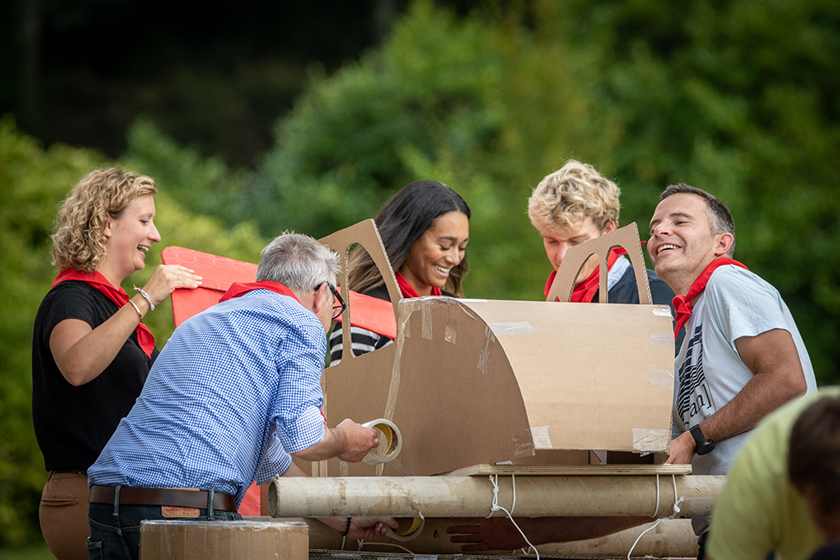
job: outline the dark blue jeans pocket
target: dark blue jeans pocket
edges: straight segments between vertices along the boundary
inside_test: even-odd
[[[100,547],[102,560],[138,560],[139,554],[140,532],[139,520],[128,519],[122,515],[118,521],[111,513],[106,513],[112,506],[91,505],[90,514],[88,518],[90,527],[90,541]]]
[[[88,551],[88,556],[89,560],[103,560],[102,543],[101,541],[92,541],[88,538],[86,542],[86,547]]]

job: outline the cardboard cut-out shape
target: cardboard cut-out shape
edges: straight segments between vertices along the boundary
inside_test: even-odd
[[[350,303],[340,319],[343,340],[350,340],[349,324],[362,327],[393,339],[396,335],[396,311],[401,295],[397,282],[374,221],[370,218],[318,240],[323,244],[329,247],[339,255],[342,272],[338,284],[341,288],[342,297]],[[382,275],[391,300],[388,302],[349,291],[349,270],[348,263],[350,250],[356,244],[367,250]],[[347,352],[343,352],[343,360],[349,357]],[[350,317],[349,323],[343,318]]]
[[[592,254],[598,255],[599,264],[599,303],[608,303],[607,278],[608,274],[607,261],[610,251],[614,247],[620,247],[626,250],[635,274],[640,304],[649,305],[652,301],[637,225],[632,223],[610,233],[571,248],[567,251],[546,299],[551,302],[570,302],[576,279],[581,269]]]
[[[625,246],[633,262],[641,299],[649,304],[619,305],[473,300],[434,297],[394,300],[398,318],[395,344],[329,368],[323,376],[327,416],[334,421],[385,417],[399,426],[403,436],[402,454],[390,463],[375,466],[332,461],[321,463],[320,476],[426,475],[443,473],[477,464],[520,460],[542,453],[546,455],[560,451],[600,449],[614,451],[665,452],[669,449],[673,375],[673,333],[670,312],[666,306],[652,306],[635,224],[577,247],[561,266],[551,291],[570,295],[579,268],[590,254],[606,255],[611,246]],[[365,246],[388,279],[391,270],[383,251],[377,258],[371,238]],[[340,239],[339,250],[355,243],[348,228]],[[600,301],[606,301],[605,273]]]

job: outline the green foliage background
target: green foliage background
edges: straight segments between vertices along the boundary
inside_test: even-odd
[[[290,114],[275,125],[275,144],[254,171],[229,169],[220,158],[204,158],[166,137],[149,121],[137,121],[128,134],[128,152],[116,163],[88,150],[57,146],[46,150],[17,131],[9,119],[0,123],[0,183],[3,187],[0,269],[4,287],[0,311],[0,521],[0,546],[20,543],[37,535],[37,499],[46,474],[31,428],[30,332],[34,314],[55,273],[49,264],[49,235],[55,207],[78,178],[94,167],[116,164],[153,176],[159,184],[157,221],[166,245],[180,245],[254,262],[266,240],[288,228],[321,236],[371,216],[388,197],[410,181],[426,177],[443,181],[461,193],[473,209],[467,296],[538,300],[549,266],[524,210],[531,187],[572,157],[592,164],[622,187],[622,224],[637,221],[643,236],[659,192],[670,183],[684,181],[714,193],[731,207],[738,227],[736,257],[779,289],[797,319],[821,384],[838,382],[840,310],[838,233],[840,120],[840,75],[834,68],[840,49],[840,3],[824,0],[729,1],[674,4],[665,0],[525,2],[501,9],[495,3],[463,19],[422,0],[415,2],[383,45],[328,77],[314,68],[308,88]],[[171,312],[163,308],[148,317],[160,347],[171,333]],[[128,280],[143,283],[153,267]]]

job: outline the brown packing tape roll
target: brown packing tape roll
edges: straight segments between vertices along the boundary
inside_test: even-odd
[[[422,532],[425,525],[425,519],[421,517],[415,517],[408,528],[404,530],[398,529],[395,531],[389,528],[387,528],[385,535],[386,537],[397,541],[404,542],[410,541],[417,537]]]

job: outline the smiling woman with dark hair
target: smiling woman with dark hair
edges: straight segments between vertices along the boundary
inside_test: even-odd
[[[469,240],[469,220],[471,213],[467,204],[456,192],[446,185],[436,181],[427,180],[410,183],[385,204],[374,219],[403,297],[410,298],[433,295],[463,296],[462,281],[467,272],[466,247]],[[390,301],[382,276],[368,253],[361,247],[351,255],[348,265],[350,290]],[[387,346],[392,340],[376,333],[353,326],[351,330],[354,355],[359,355]],[[343,348],[342,331],[337,328],[330,337],[331,366],[341,361]]]

